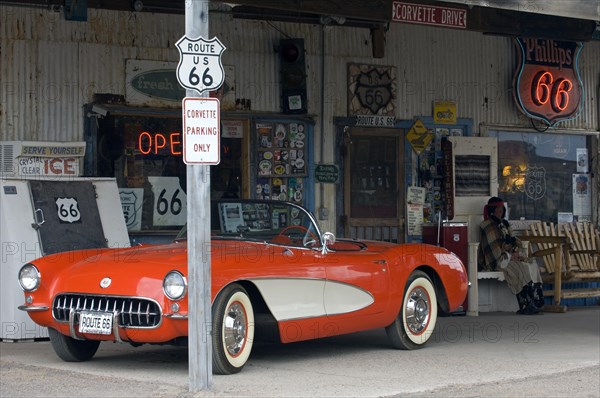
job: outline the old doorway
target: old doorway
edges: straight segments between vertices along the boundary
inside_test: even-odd
[[[347,155],[344,164],[344,233],[346,237],[361,239],[370,239],[401,243],[404,241],[404,179],[403,164],[404,142],[404,131],[399,129],[377,128],[363,128],[355,127],[347,130],[344,140]]]

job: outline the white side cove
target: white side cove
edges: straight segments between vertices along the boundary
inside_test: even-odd
[[[307,279],[279,278],[277,279],[256,279],[251,281],[257,286],[270,310],[277,321],[325,316],[346,313],[362,309],[372,304],[375,300],[369,293],[359,288],[343,283],[328,281],[324,279]]]
[[[347,313],[359,310],[365,308],[374,303],[374,299],[372,295],[366,291],[355,286],[339,282],[327,281],[326,284],[324,299],[325,303],[325,308],[327,315],[333,315]]]

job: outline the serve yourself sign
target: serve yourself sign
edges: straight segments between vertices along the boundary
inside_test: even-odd
[[[220,104],[218,99],[214,98],[203,98],[187,97],[182,100],[183,120],[183,159],[185,164],[197,164],[216,165],[220,163]]]

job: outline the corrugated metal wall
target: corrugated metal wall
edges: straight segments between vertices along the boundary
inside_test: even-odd
[[[396,118],[409,120],[419,116],[431,116],[433,100],[451,100],[457,103],[459,117],[472,119],[475,133],[481,125],[513,126],[531,129],[530,122],[517,110],[512,97],[512,81],[516,60],[516,49],[511,39],[458,30],[397,23],[392,23],[386,35],[385,58],[372,58],[371,35],[368,29],[234,19],[226,13],[210,13],[210,36],[217,36],[227,48],[223,56],[223,64],[235,66],[236,98],[250,98],[253,112],[279,112],[279,69],[276,49],[281,38],[304,38],[306,51],[308,110],[315,118],[315,162],[333,162],[335,149],[334,118],[347,115],[347,65],[351,62],[395,66],[397,79]],[[185,32],[185,17],[176,15],[107,11],[88,9],[88,22],[65,21],[62,14],[40,9],[0,6],[0,140],[55,140],[78,141],[83,139],[84,116],[82,105],[91,102],[95,93],[125,94],[125,62],[129,59],[179,62],[179,54],[174,44]],[[585,43],[580,62],[581,75],[586,88],[583,108],[578,118],[560,125],[561,129],[597,131],[599,127],[598,96],[600,81],[600,41]],[[333,184],[325,184],[322,203],[330,209],[335,209],[335,193]],[[333,221],[324,222],[324,228],[334,230]],[[321,141],[324,145],[321,160]]]
[[[65,21],[62,13],[38,9],[0,6],[0,48],[2,61],[0,67],[0,140],[45,140],[82,141],[84,121],[83,105],[91,101],[95,93],[125,94],[125,59],[145,59],[165,61],[178,61],[178,53],[173,44],[182,34],[183,16],[114,12],[89,9],[87,22]]]
[[[228,48],[223,57],[224,64],[236,66],[237,97],[251,99],[253,110],[275,112],[279,110],[279,77],[276,47],[280,38],[291,37],[304,38],[307,52],[309,114],[321,115],[321,73],[322,33],[325,39],[325,106],[323,115],[329,132],[333,117],[347,115],[346,88],[347,62],[358,62],[395,66],[398,80],[397,119],[409,119],[421,115],[431,115],[433,100],[452,100],[458,103],[459,117],[472,118],[475,124],[521,126],[529,128],[529,121],[517,111],[512,98],[512,77],[515,67],[516,50],[510,38],[490,36],[457,30],[393,23],[386,35],[385,58],[375,60],[371,55],[371,39],[369,30],[334,26],[323,28],[318,25],[280,23],[260,21],[235,20],[226,14],[216,13],[210,19],[211,35],[216,35]],[[184,34],[184,17],[174,15],[88,10],[88,22],[65,21],[62,14],[45,10],[0,6],[0,24],[2,63],[0,68],[2,119],[0,126],[3,140],[81,140],[83,122],[82,105],[91,101],[94,93],[125,94],[125,60],[130,58],[177,62],[180,58],[173,44]],[[600,71],[600,41],[586,43],[581,56],[581,74],[586,87],[583,111],[576,120],[561,124],[564,129],[598,130],[597,100]]]

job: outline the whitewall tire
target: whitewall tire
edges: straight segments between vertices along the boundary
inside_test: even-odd
[[[240,284],[232,284],[224,289],[217,297],[213,305],[213,331],[212,335],[213,351],[213,373],[218,374],[231,374],[239,372],[247,362],[253,345],[254,335],[254,316],[252,304],[246,291]]]
[[[435,328],[438,313],[437,298],[435,289],[429,277],[423,271],[415,271],[410,275],[405,288],[403,300],[400,312],[394,322],[385,329],[387,333],[391,343],[395,348],[409,350],[422,348],[432,335]]]

